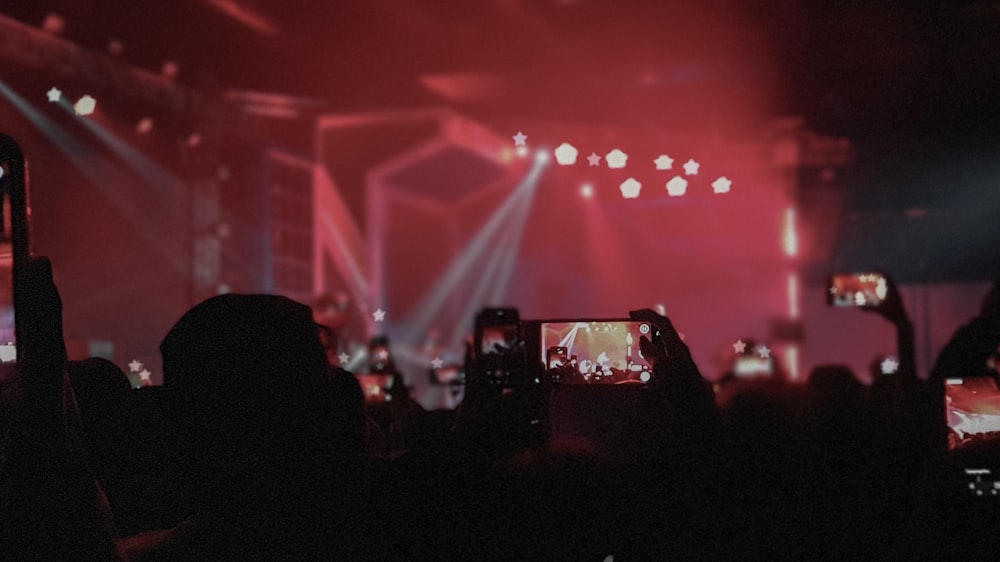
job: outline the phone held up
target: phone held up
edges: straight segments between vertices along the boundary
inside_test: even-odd
[[[516,374],[523,361],[518,362],[518,353],[521,349],[522,338],[519,311],[515,308],[485,308],[475,317],[474,350],[484,370],[487,382],[492,386],[501,389],[511,389]]]
[[[827,287],[827,304],[834,307],[859,307],[874,308],[882,304],[887,298],[889,289],[887,279],[884,274],[876,272],[865,272],[867,273],[835,274],[829,276]]]
[[[12,376],[16,365],[19,326],[16,313],[19,292],[16,273],[25,267],[29,258],[28,168],[20,146],[11,136],[0,134],[0,203],[2,207],[0,234],[0,380]]]

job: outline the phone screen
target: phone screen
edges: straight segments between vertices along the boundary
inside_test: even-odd
[[[973,378],[951,378],[945,380],[945,397],[946,419],[949,430],[949,448],[956,449],[973,442],[1000,437],[1000,390],[995,379],[991,377],[975,377]]]
[[[14,298],[14,276],[15,262],[22,263],[28,258],[27,187],[26,169],[21,149],[11,137],[0,134],[0,203],[2,207],[0,231],[0,380],[12,375],[15,369],[17,354],[16,326]]]
[[[758,355],[741,355],[735,358],[733,369],[733,374],[738,377],[743,378],[750,378],[762,376],[769,376],[773,374],[773,363],[771,357],[763,358]]]
[[[547,351],[560,348],[559,356],[564,358],[560,371],[560,383],[565,384],[610,384],[630,382],[645,383],[651,379],[652,369],[639,350],[641,336],[649,336],[652,327],[647,323],[628,320],[581,320],[577,321],[550,321],[540,323],[540,341],[543,354],[541,361],[551,369],[552,361]]]
[[[837,274],[830,277],[828,287],[828,304],[837,307],[877,307],[886,299],[888,291],[888,285],[884,274],[871,273]]]

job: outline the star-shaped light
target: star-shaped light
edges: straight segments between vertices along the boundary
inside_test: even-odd
[[[693,159],[689,159],[683,166],[686,175],[697,175],[699,168],[700,164]]]
[[[384,361],[388,360],[389,354],[390,353],[386,350],[384,349],[380,349],[376,355],[377,359]]]
[[[615,148],[607,154],[605,156],[606,161],[609,168],[616,169],[625,168],[628,156],[628,155],[619,149]]]
[[[729,192],[733,182],[724,176],[722,176],[715,180],[711,185],[713,188],[714,193],[725,193]]]
[[[83,116],[89,115],[93,113],[96,107],[96,100],[89,95],[85,95],[79,99],[74,106],[74,109],[77,114]]]
[[[762,359],[766,359],[770,357],[770,351],[768,347],[761,345],[756,350],[759,355]]]
[[[561,165],[572,165],[576,163],[578,151],[575,147],[567,143],[563,143],[555,149],[554,153],[557,163]]]
[[[898,361],[893,358],[889,357],[881,361],[881,370],[883,374],[891,374],[895,373],[898,369]]]
[[[135,359],[127,365],[130,367],[130,372],[139,372],[142,368],[142,363]]]
[[[147,384],[151,382],[151,373],[148,369],[143,369],[139,374],[141,383],[147,383]]]
[[[342,352],[338,357],[341,366],[346,366],[350,360],[350,356],[345,352]]]
[[[599,166],[601,158],[593,151],[587,158],[590,167]]]
[[[519,131],[517,134],[512,137],[515,143],[515,146],[525,146],[525,142],[528,137]]]
[[[737,354],[741,354],[745,353],[746,343],[741,340],[737,340],[737,342],[733,344],[734,352]]]
[[[372,315],[375,322],[384,322],[386,313],[383,309],[380,308],[373,312]]]
[[[688,182],[680,176],[676,176],[668,181],[665,186],[667,191],[670,196],[681,196],[685,194]]]
[[[438,370],[436,369],[441,369],[443,367],[444,361],[439,357],[438,357],[431,361],[432,367],[433,369]]]
[[[631,199],[638,198],[641,188],[641,183],[633,178],[629,178],[620,184],[620,190],[624,199]]]
[[[657,170],[667,170],[671,169],[674,160],[667,155],[663,154],[654,160],[654,163]]]
[[[48,101],[53,103],[58,102],[61,98],[62,92],[58,88],[54,87],[47,91],[47,97]]]

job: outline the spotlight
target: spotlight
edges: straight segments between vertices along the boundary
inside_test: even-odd
[[[47,33],[54,35],[60,34],[65,29],[65,22],[64,18],[57,14],[53,13],[47,13],[42,24],[42,30]]]
[[[137,123],[136,130],[138,134],[143,135],[147,134],[153,130],[154,124],[152,118],[148,117],[144,117]]]
[[[195,148],[199,146],[202,141],[202,137],[200,133],[195,132],[188,136],[186,143],[189,148]]]
[[[550,157],[546,150],[541,149],[536,152],[535,161],[540,164],[544,164],[548,162]]]
[[[515,154],[519,157],[523,158],[527,156],[528,152],[528,150],[526,146],[518,146],[515,151]]]
[[[590,183],[586,183],[581,186],[580,190],[580,194],[583,198],[588,199],[592,199],[594,192],[593,187]]]
[[[628,155],[619,149],[616,148],[606,154],[605,159],[609,168],[614,169],[620,169],[625,167],[628,157]]]
[[[163,65],[161,71],[162,76],[168,79],[172,79],[176,78],[179,72],[179,66],[177,62],[170,60],[166,60]]]
[[[119,56],[123,54],[125,49],[125,43],[119,39],[114,38],[109,41],[106,47],[108,54],[115,56]]]

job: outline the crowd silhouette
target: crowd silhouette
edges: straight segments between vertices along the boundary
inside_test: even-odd
[[[979,315],[956,332],[925,381],[915,371],[913,328],[894,285],[875,312],[896,327],[898,369],[863,385],[848,367],[818,366],[803,385],[776,378],[728,381],[724,400],[703,375],[669,319],[647,309],[630,315],[656,328],[638,343],[654,371],[648,384],[561,386],[515,384],[502,393],[490,385],[472,345],[467,348],[465,397],[458,409],[426,412],[396,389],[395,401],[367,406],[355,376],[331,364],[327,341],[310,307],[276,295],[220,295],[197,305],[176,322],[161,344],[164,386],[132,389],[120,368],[105,360],[68,361],[62,333],[61,303],[48,260],[36,257],[23,272],[23,327],[17,379],[2,392],[3,454],[0,469],[0,560],[593,560],[996,560],[1000,526],[996,498],[970,493],[974,470],[991,469],[1000,481],[1000,448],[989,438],[952,448],[945,420],[945,381],[953,377],[996,376],[986,365],[1000,345],[1000,282],[988,292]],[[584,414],[597,411],[605,421],[588,426]]]

